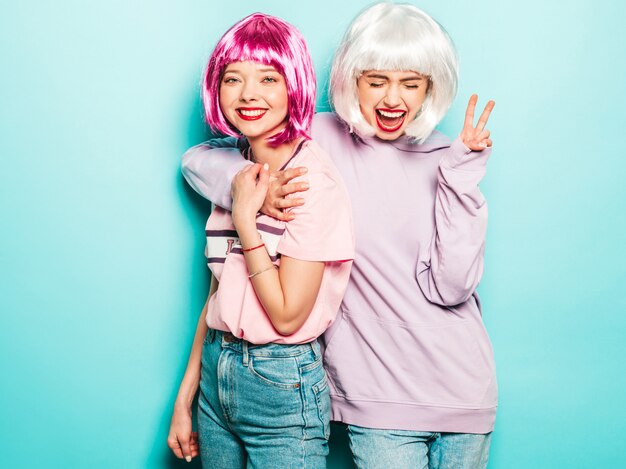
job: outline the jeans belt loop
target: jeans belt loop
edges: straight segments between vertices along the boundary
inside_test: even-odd
[[[310,344],[312,350],[316,359],[319,359],[320,357],[320,352],[317,340],[313,340]]]
[[[246,340],[242,340],[243,360],[243,366],[248,367],[249,360],[248,347],[248,343]]]

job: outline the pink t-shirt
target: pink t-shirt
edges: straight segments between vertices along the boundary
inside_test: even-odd
[[[282,336],[275,329],[258,299],[250,279],[238,236],[233,224],[230,212],[216,206],[206,224],[207,247],[206,252],[208,266],[220,283],[218,290],[210,299],[206,319],[210,328],[229,332],[254,344],[276,343],[287,344],[306,343],[318,337],[333,323],[348,283],[350,271],[355,250],[351,208],[348,194],[342,179],[328,155],[314,142],[309,140],[302,143],[283,168],[303,166],[308,168],[308,174],[293,181],[308,180],[311,189],[297,195],[305,199],[305,205],[292,209],[296,219],[287,223],[262,214],[257,217],[257,228],[274,265],[280,265],[280,256],[284,255],[300,260],[325,262],[325,268],[318,296],[309,317],[298,331],[288,336]]]

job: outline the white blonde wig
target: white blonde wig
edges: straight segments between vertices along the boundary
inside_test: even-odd
[[[352,22],[340,44],[333,62],[330,83],[331,101],[335,111],[349,126],[350,131],[362,136],[373,136],[376,130],[366,122],[360,110],[356,80],[367,70],[415,71],[429,78],[429,89],[422,107],[415,120],[406,127],[406,134],[421,142],[429,136],[448,110],[456,94],[458,78],[458,59],[454,45],[443,27],[423,11],[412,5],[383,2],[367,8]]]

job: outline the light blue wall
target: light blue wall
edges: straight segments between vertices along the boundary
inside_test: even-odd
[[[179,172],[180,154],[205,136],[198,96],[198,78],[212,45],[230,24],[258,9],[282,17],[298,26],[308,38],[323,88],[333,48],[349,21],[368,2],[325,0],[313,2],[112,1],[103,2],[3,1],[0,29],[0,467],[159,468],[173,464],[165,444],[171,406],[206,290],[208,277],[203,261],[203,224],[209,207],[184,184]],[[497,101],[491,124],[495,149],[483,187],[491,208],[486,271],[481,288],[485,320],[495,347],[501,396],[490,469],[626,467],[625,435],[626,226],[626,151],[624,146],[626,62],[625,6],[620,0],[555,2],[478,0],[474,2],[432,0],[418,4],[445,25],[458,46],[463,70],[459,96],[441,128],[452,135],[459,131],[466,100],[473,91]],[[330,468],[349,467],[345,440],[340,434],[334,441]],[[324,93],[318,106],[326,108]]]

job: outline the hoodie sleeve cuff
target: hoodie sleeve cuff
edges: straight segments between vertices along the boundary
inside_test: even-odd
[[[482,171],[484,170],[492,150],[491,148],[486,148],[481,151],[473,151],[464,144],[459,135],[453,142],[444,155],[440,163],[441,166],[453,169],[467,171]]]

